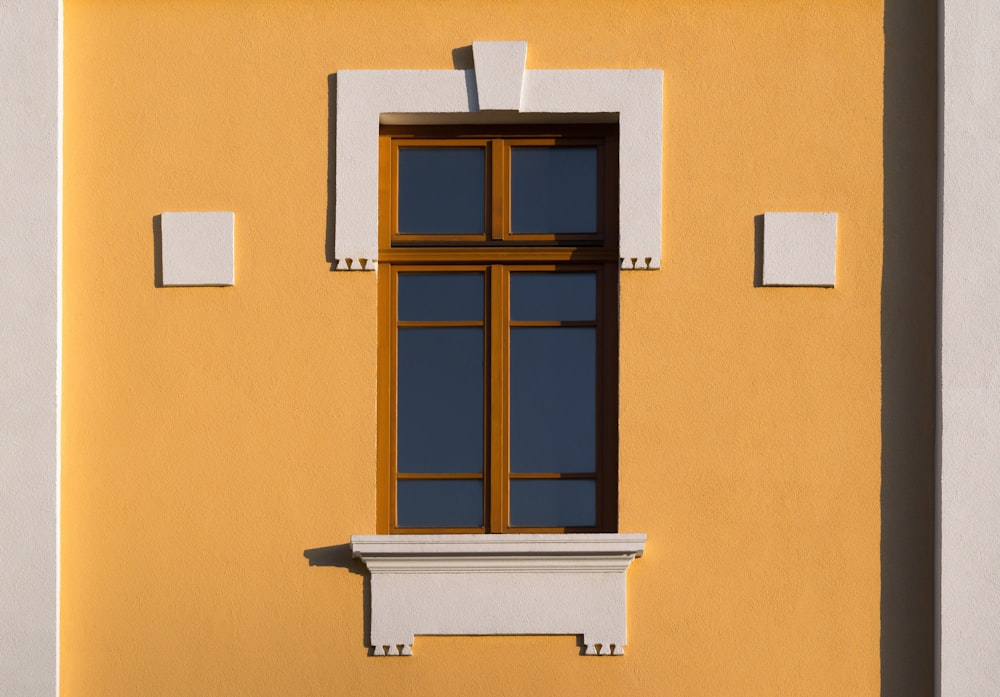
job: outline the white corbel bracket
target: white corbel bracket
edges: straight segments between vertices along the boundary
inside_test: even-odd
[[[376,656],[412,655],[414,635],[582,635],[586,655],[623,655],[626,641],[626,571],[632,560],[644,553],[645,534],[533,534],[474,535],[361,535],[350,538],[353,556],[364,562],[370,572],[371,606],[370,640]]]
[[[456,123],[485,117],[491,123],[513,122],[525,118],[556,123],[578,120],[617,121],[619,125],[619,253],[622,269],[658,269],[661,261],[662,183],[663,73],[657,69],[607,70],[525,70],[527,42],[472,42],[475,70],[339,70],[336,75],[336,223],[334,245],[334,267],[339,270],[373,270],[378,264],[378,139],[380,123]]]

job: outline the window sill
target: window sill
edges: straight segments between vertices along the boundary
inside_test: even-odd
[[[582,635],[586,655],[623,655],[626,641],[626,571],[633,559],[643,554],[646,534],[531,534],[479,535],[356,535],[351,538],[352,554],[366,565],[371,575],[371,642],[376,656],[411,655],[414,635],[468,635],[569,634]]]

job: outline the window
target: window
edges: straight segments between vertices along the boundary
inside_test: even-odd
[[[379,401],[380,533],[501,532],[614,532],[617,527],[617,397],[618,295],[617,126],[562,126],[558,127],[383,127],[380,134],[379,173],[380,344]]]
[[[662,251],[663,75],[661,70],[525,70],[526,42],[473,42],[474,70],[339,70],[336,77],[335,222],[332,269],[351,271],[383,270],[379,275],[379,428],[378,535],[352,535],[351,548],[371,572],[370,639],[374,656],[411,655],[414,635],[582,634],[587,654],[621,654],[626,641],[626,568],[644,552],[646,535],[615,532],[617,515],[615,454],[617,397],[617,269],[608,268],[609,258],[626,270],[659,269]],[[464,263],[483,273],[483,369],[493,379],[497,363],[487,363],[486,349],[507,305],[497,299],[492,287],[516,272],[519,264],[540,273],[581,271],[587,262],[600,269],[601,283],[599,330],[609,349],[594,368],[595,385],[601,385],[599,432],[607,432],[594,478],[601,504],[598,532],[565,536],[557,525],[551,534],[441,534],[447,528],[399,529],[395,522],[395,425],[394,338],[398,332],[398,275],[433,271],[434,265],[459,274]],[[545,136],[566,144],[573,137],[594,139],[605,154],[598,167],[598,205],[603,205],[596,232],[572,231],[526,232],[503,218],[511,189],[504,168],[511,139],[527,139],[542,148]],[[482,229],[430,230],[399,229],[392,149],[406,146],[479,147],[475,139],[483,140]],[[494,476],[504,477],[505,460],[492,459],[494,421],[503,415],[502,410],[483,417],[483,526],[461,531],[485,530],[497,509],[506,515],[500,488],[489,488]],[[557,120],[565,123],[616,122],[612,128],[561,126],[557,130],[484,127],[479,130],[388,128],[397,123],[480,123],[497,118],[519,123]],[[493,389],[484,376],[483,409],[492,409]]]

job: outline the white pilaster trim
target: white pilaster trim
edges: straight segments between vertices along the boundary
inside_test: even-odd
[[[0,84],[5,94],[0,101],[0,256],[0,474],[0,627],[0,693],[30,697],[55,697],[59,690],[59,575],[62,238],[63,9],[61,0],[16,1],[0,5]]]
[[[996,694],[1000,683],[1000,511],[1000,287],[1000,86],[996,77],[1000,72],[1000,7],[992,0],[944,0],[940,7],[942,110],[941,126],[940,355],[940,403],[939,660],[939,694],[943,697]]]
[[[490,64],[476,70],[340,70],[336,77],[336,188],[335,269],[367,270],[375,267],[378,254],[378,133],[380,121],[404,122],[456,122],[465,117],[485,115],[480,101],[487,98],[489,108],[512,106],[512,45],[522,42],[503,42],[492,52],[491,42],[474,42],[475,56],[490,55]],[[532,115],[558,123],[582,116],[619,122],[619,254],[624,269],[657,269],[661,264],[663,121],[663,72],[657,69],[628,70],[524,70],[519,111],[495,118],[499,124]]]

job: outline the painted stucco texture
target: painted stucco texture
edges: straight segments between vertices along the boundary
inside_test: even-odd
[[[883,6],[873,2],[548,1],[134,2],[66,0],[64,322],[61,681],[63,695],[675,695],[875,695],[879,688],[880,293],[882,253]],[[664,73],[662,258],[660,270],[620,274],[620,531],[647,533],[646,553],[628,571],[628,651],[624,657],[582,657],[573,636],[416,637],[414,658],[372,658],[365,645],[365,577],[345,549],[351,535],[376,532],[377,273],[332,273],[331,76],[341,69],[453,69],[456,50],[481,40],[527,40],[527,69],[657,68]],[[834,288],[754,288],[754,218],[766,211],[838,211],[837,282]],[[223,288],[157,288],[153,217],[164,211],[234,211],[237,285]]]

